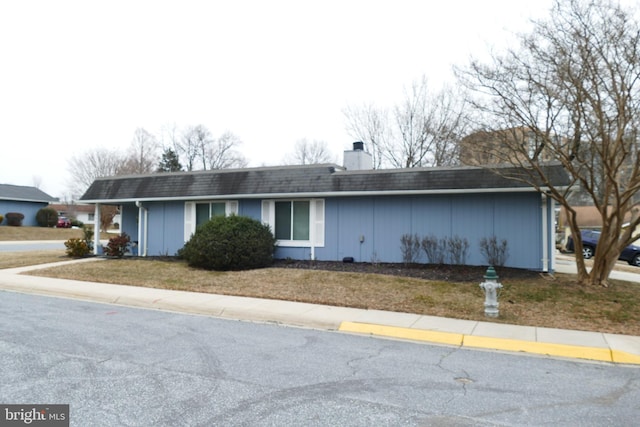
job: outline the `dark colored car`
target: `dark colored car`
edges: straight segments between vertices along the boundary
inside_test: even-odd
[[[64,217],[59,217],[57,223],[56,227],[59,228],[70,228],[72,227],[71,222],[68,218]]]
[[[583,257],[586,259],[592,258],[595,253],[596,248],[600,235],[600,231],[584,230],[581,232],[583,244]],[[626,247],[619,256],[619,259],[627,262],[631,265],[640,267],[640,247],[633,244]],[[573,238],[569,236],[566,247],[568,251],[573,252],[574,250]]]

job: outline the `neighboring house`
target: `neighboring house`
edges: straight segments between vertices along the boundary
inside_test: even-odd
[[[6,213],[11,212],[23,213],[24,217],[22,224],[24,226],[37,226],[36,215],[39,210],[49,205],[49,203],[58,200],[34,187],[4,184],[0,184],[0,214],[6,217]],[[5,217],[0,225],[6,225],[6,219]]]
[[[468,165],[481,165],[510,163],[514,164],[525,154],[531,158],[536,156],[542,161],[550,161],[553,159],[548,151],[541,148],[542,144],[536,139],[536,135],[528,128],[520,127],[506,129],[493,131],[477,131],[463,138],[460,142],[460,158],[462,163]]]
[[[70,203],[72,204],[52,204],[51,207],[57,211],[59,216],[63,216],[71,219],[75,219],[85,224],[94,223],[95,219],[95,206],[89,205]],[[113,217],[112,225],[114,226],[120,222],[120,213]]]
[[[470,244],[467,265],[487,265],[479,249],[479,240],[493,235],[508,242],[509,254],[506,266],[543,271],[552,270],[555,250],[554,204],[551,199],[519,181],[507,179],[485,168],[473,167],[370,170],[349,170],[335,164],[253,168],[110,177],[97,179],[80,199],[81,203],[96,204],[96,213],[100,204],[121,205],[122,230],[138,243],[139,255],[173,255],[187,242],[198,226],[214,215],[240,214],[260,220],[270,226],[277,240],[276,258],[339,260],[349,257],[362,262],[402,262],[401,239],[402,234],[434,235],[440,238],[457,236],[468,240]],[[354,150],[345,152],[345,165],[370,165],[369,155],[354,144]],[[567,183],[563,168],[551,166],[548,172],[554,185],[561,186]],[[516,174],[520,169],[502,168]]]

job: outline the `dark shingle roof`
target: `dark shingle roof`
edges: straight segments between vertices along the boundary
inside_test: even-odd
[[[57,201],[57,199],[34,187],[5,184],[0,184],[0,200],[22,201],[35,202],[52,202]]]
[[[413,193],[446,192],[475,192],[506,189],[526,189],[531,186],[524,182],[507,178],[502,175],[521,176],[525,174],[522,169],[510,168],[500,168],[502,174],[497,174],[488,169],[475,167],[391,169],[385,170],[347,171],[337,165],[319,165],[272,167],[172,173],[159,173],[148,175],[121,176],[96,179],[81,198],[82,201],[114,201],[168,199],[187,199],[230,196],[244,198],[273,195],[298,195],[307,197],[317,195]],[[548,167],[552,183],[557,186],[567,184],[567,178],[560,166]]]

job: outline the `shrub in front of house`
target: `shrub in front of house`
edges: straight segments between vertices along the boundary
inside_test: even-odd
[[[68,240],[64,243],[66,248],[66,252],[67,256],[75,258],[79,258],[87,256],[91,253],[91,249],[85,240],[77,238],[72,238]]]
[[[41,227],[52,227],[56,225],[58,220],[58,213],[54,208],[46,207],[39,210],[36,215],[36,220],[37,224]]]
[[[0,223],[1,225],[4,219],[4,216],[0,214]]]
[[[191,238],[179,252],[179,256],[187,261],[190,266],[209,270],[228,271],[234,271],[268,267],[272,264],[276,241],[269,227],[256,220],[248,217],[232,215],[228,217],[221,216],[213,218],[198,228]]]
[[[130,237],[126,233],[122,233],[121,235],[110,238],[108,242],[107,246],[103,247],[104,254],[110,257],[116,257],[121,258],[129,251],[130,241]]]
[[[499,241],[495,235],[494,235],[480,239],[480,246],[481,252],[489,266],[504,266],[505,262],[509,255],[508,252],[508,243],[506,239]]]
[[[7,212],[5,216],[7,221],[7,225],[12,226],[21,226],[24,218],[24,214],[15,212]]]

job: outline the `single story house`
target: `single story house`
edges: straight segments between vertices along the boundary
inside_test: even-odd
[[[255,218],[270,226],[277,240],[276,258],[338,260],[351,257],[358,262],[402,262],[401,238],[404,234],[467,238],[470,245],[466,263],[472,265],[487,265],[478,245],[482,238],[494,236],[508,241],[507,266],[542,271],[553,270],[555,248],[554,201],[521,181],[504,178],[503,173],[515,174],[524,173],[522,169],[502,167],[502,175],[481,167],[419,168],[383,170],[371,170],[371,156],[354,143],[354,150],[345,152],[345,167],[331,164],[251,168],[97,178],[80,199],[81,203],[94,204],[97,222],[101,203],[121,205],[121,230],[137,242],[139,256],[173,255],[188,241],[198,226],[213,216],[237,214]],[[553,185],[565,185],[568,181],[561,166],[547,166]]]
[[[49,205],[49,203],[58,201],[57,199],[49,195],[37,188],[28,186],[21,186],[6,184],[0,184],[0,214],[5,217],[0,225],[7,225],[6,214],[10,212],[14,212],[23,214],[24,218],[22,222],[22,226],[37,226],[36,215],[39,210]]]

